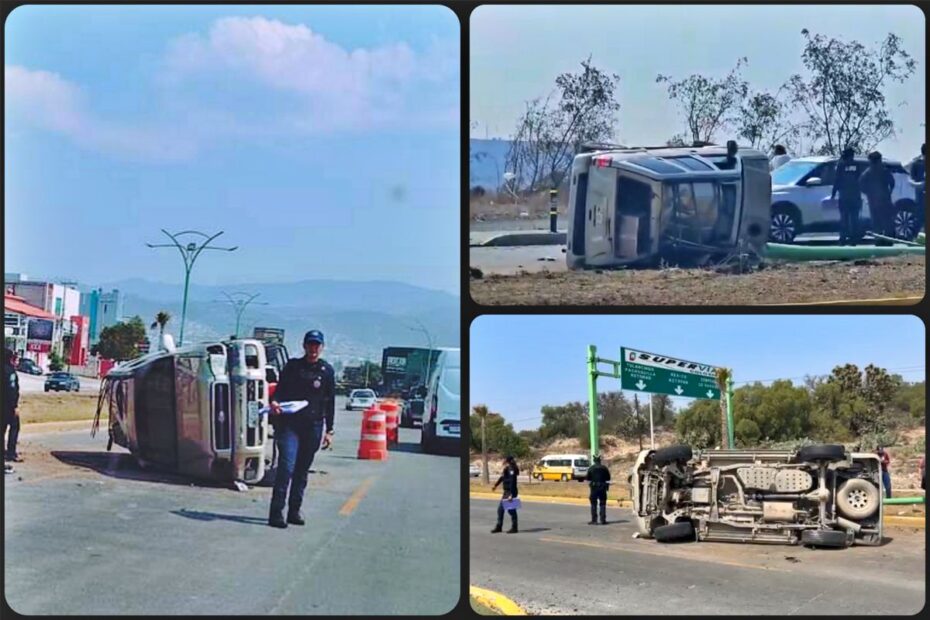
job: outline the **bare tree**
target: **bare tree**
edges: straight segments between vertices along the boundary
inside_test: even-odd
[[[517,188],[534,192],[546,184],[552,187],[559,186],[570,168],[572,160],[582,143],[592,141],[605,141],[612,138],[616,114],[621,108],[614,95],[620,80],[619,75],[606,73],[593,65],[590,57],[581,63],[582,69],[578,73],[565,72],[556,77],[554,91],[544,98],[537,98],[527,102],[525,112],[518,120],[507,162],[507,170],[515,174]]]
[[[848,146],[862,153],[872,149],[879,143],[895,134],[895,125],[890,116],[883,90],[889,82],[903,83],[915,72],[916,62],[902,48],[902,39],[890,32],[877,48],[869,49],[857,41],[846,41],[817,34],[813,35],[805,28],[802,33],[806,40],[801,59],[809,74],[806,79],[800,75],[791,76],[789,83],[794,102],[803,110],[805,117],[805,131],[812,142],[812,152],[836,155]]]
[[[668,75],[658,75],[655,82],[667,84],[668,98],[677,102],[682,113],[692,142],[710,143],[714,141],[717,132],[733,122],[732,114],[746,97],[749,89],[747,82],[741,78],[742,67],[747,62],[746,58],[740,58],[734,68],[724,78],[714,79],[698,74],[693,74],[676,82]]]

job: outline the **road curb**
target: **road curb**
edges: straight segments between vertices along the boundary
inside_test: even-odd
[[[520,499],[525,502],[531,502],[570,505],[582,505],[586,506],[590,504],[589,500],[578,498],[569,498],[550,496],[521,495]],[[897,527],[908,527],[925,529],[925,518],[893,515],[883,516],[883,525]],[[500,496],[491,493],[471,492],[469,498],[489,500],[499,500]],[[612,500],[609,504],[627,508],[632,507],[632,500]]]
[[[524,609],[507,597],[494,591],[474,586],[469,586],[469,594],[483,605],[495,610],[504,615],[528,615]]]
[[[518,232],[503,232],[490,237],[481,242],[473,243],[470,239],[470,247],[505,247],[524,246],[547,245],[564,245],[566,242],[567,233],[563,231],[554,233],[547,231],[522,231]]]
[[[95,419],[91,418],[92,419],[78,420],[69,420],[40,422],[25,422],[21,425],[23,429],[29,428],[30,429],[40,430],[44,427],[67,425],[72,425],[76,426],[85,425],[92,425]],[[101,419],[101,426],[105,426],[105,418],[102,414]]]
[[[775,306],[835,306],[858,305],[876,305],[885,306],[908,305],[917,305],[923,300],[923,296],[904,296],[900,297],[860,300],[841,300],[810,302],[781,303],[775,304],[769,304]]]
[[[523,501],[527,502],[548,503],[589,506],[591,502],[587,499],[566,497],[520,494],[519,498]],[[500,500],[500,495],[491,493],[477,492],[470,492],[469,497],[477,499],[496,500]],[[619,499],[617,500],[610,500],[609,504],[621,507],[631,507],[633,503],[629,500]]]

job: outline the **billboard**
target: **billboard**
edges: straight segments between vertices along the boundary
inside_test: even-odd
[[[259,327],[255,327],[253,331],[253,338],[267,343],[284,344],[284,329],[279,328]]]
[[[52,320],[31,318],[27,325],[27,350],[34,352],[50,352],[54,331],[54,323]]]
[[[385,388],[388,392],[402,392],[416,386],[425,384],[427,369],[436,363],[440,351],[434,350],[430,354],[430,350],[425,348],[403,347],[388,347],[383,350],[382,365],[382,381]]]

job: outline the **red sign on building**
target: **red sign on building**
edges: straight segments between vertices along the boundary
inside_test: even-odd
[[[51,342],[34,340],[32,341],[27,341],[26,350],[32,352],[37,352],[46,353],[51,351]]]
[[[75,327],[71,343],[71,349],[69,362],[71,365],[82,366],[86,364],[88,352],[88,317],[77,315],[69,317]]]

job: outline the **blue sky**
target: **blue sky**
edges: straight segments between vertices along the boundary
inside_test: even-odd
[[[863,367],[870,363],[887,368],[911,382],[925,379],[925,330],[922,322],[914,316],[709,315],[599,316],[569,315],[539,316],[485,316],[473,320],[470,332],[470,405],[484,404],[513,423],[516,430],[539,427],[541,405],[587,400],[586,361],[587,345],[594,344],[601,358],[619,360],[621,346],[733,369],[736,387],[747,382],[790,378],[801,384],[804,376],[828,374],[835,366],[850,362]],[[598,381],[599,391],[619,390],[618,380],[603,378]],[[675,398],[677,407],[692,401]]]
[[[890,85],[886,92],[893,119],[899,124],[901,135],[879,146],[886,155],[907,161],[918,154],[925,130],[921,125],[925,117],[925,15],[915,6],[873,5],[851,6],[733,6],[625,6],[483,6],[473,11],[470,23],[470,121],[479,124],[470,134],[476,138],[509,136],[526,101],[549,93],[559,72],[578,71],[580,61],[592,54],[595,66],[620,74],[619,100],[621,106],[617,139],[624,144],[659,144],[684,129],[663,85],[654,82],[658,73],[680,78],[696,72],[722,77],[735,65],[737,57],[746,56],[749,63],[743,74],[753,88],[777,89],[792,73],[804,73],[800,55],[803,45],[802,28],[833,37],[858,40],[871,47],[891,31],[902,37],[904,48],[918,63],[914,75],[903,85]]]
[[[213,6],[18,7],[5,24],[5,180],[6,270],[37,276],[73,278],[91,284],[135,276],[176,283],[183,277],[177,253],[147,249],[143,243],[165,241],[158,229],[226,231],[219,241],[241,248],[232,254],[203,254],[193,278],[204,284],[311,279],[394,280],[459,293],[459,21],[446,7]]]

